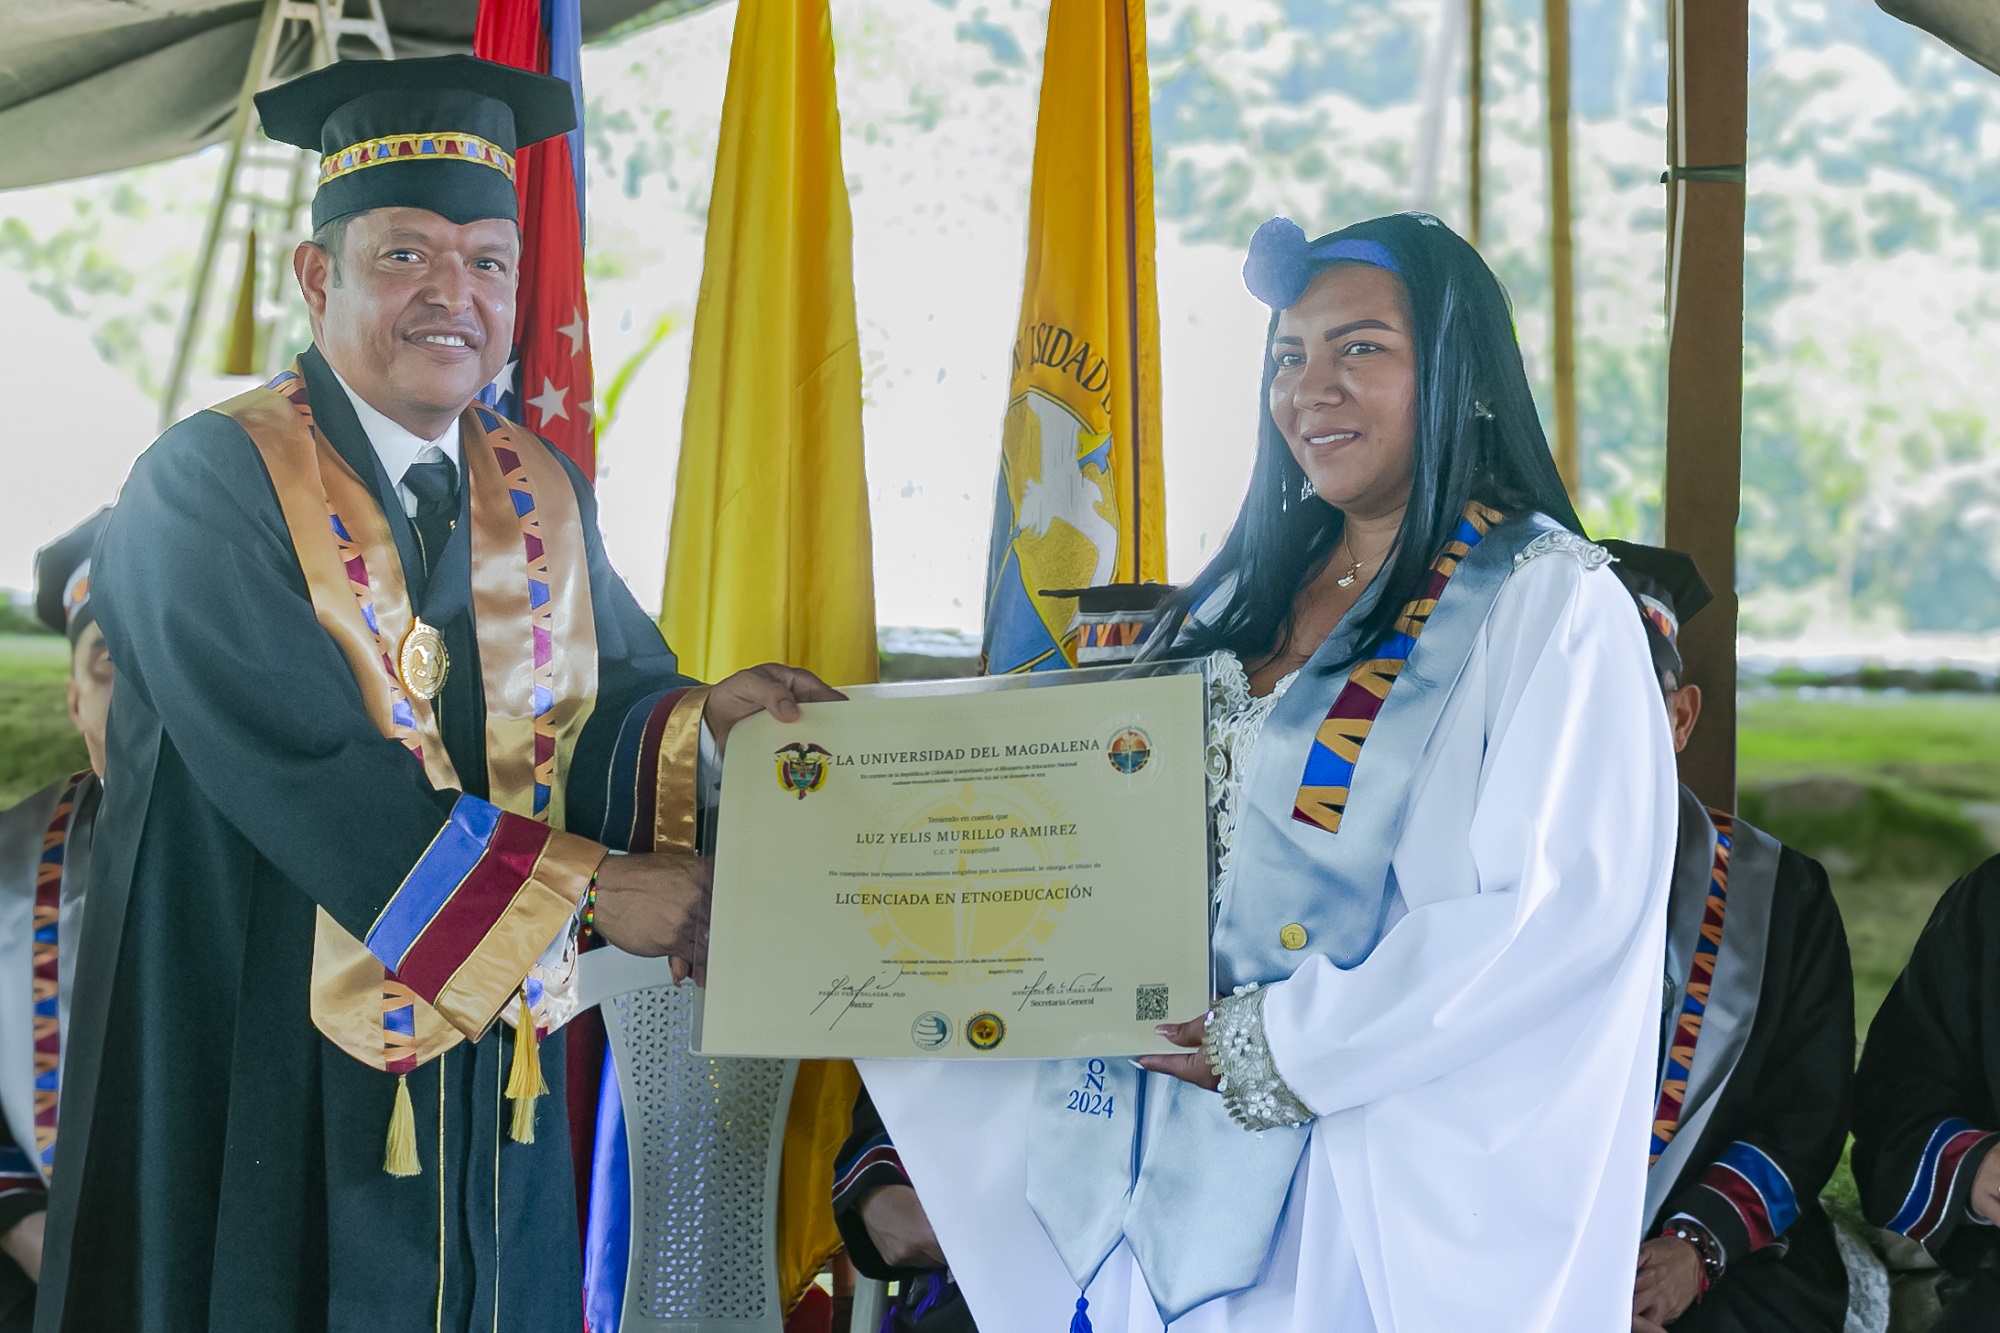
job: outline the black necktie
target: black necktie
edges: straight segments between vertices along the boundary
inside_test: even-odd
[[[458,513],[456,468],[437,446],[428,446],[403,475],[402,483],[418,501],[411,518],[419,539],[426,576],[432,571],[444,548]]]

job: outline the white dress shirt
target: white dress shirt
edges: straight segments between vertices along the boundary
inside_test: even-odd
[[[336,371],[335,377],[352,405],[360,424],[402,501],[407,516],[415,516],[418,499],[402,481],[404,474],[427,448],[436,447],[462,477],[459,420],[455,417],[446,431],[436,439],[425,440],[398,424],[366,402]]]

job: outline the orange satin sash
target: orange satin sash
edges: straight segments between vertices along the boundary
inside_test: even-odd
[[[564,777],[597,692],[597,650],[587,560],[576,496],[566,471],[536,436],[475,404],[459,419],[462,474],[469,491],[473,610],[485,704],[489,801],[500,809],[562,826]],[[319,622],[352,668],[373,725],[412,751],[435,789],[460,787],[430,703],[406,691],[398,669],[403,643],[417,621],[389,522],[370,490],[316,425],[298,368],[213,409],[238,421],[256,447],[269,473]],[[311,1006],[315,1026],[346,1053],[376,1068],[406,1072],[463,1040],[462,1034],[387,972],[374,954],[321,908],[316,921]],[[573,1006],[573,975],[545,977],[535,1025],[545,1030],[561,1024]],[[383,1015],[415,1004],[414,1035],[392,1031]]]

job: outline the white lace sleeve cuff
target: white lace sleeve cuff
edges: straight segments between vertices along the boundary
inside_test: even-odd
[[[1232,1117],[1246,1129],[1259,1131],[1302,1123],[1314,1119],[1316,1114],[1293,1093],[1276,1067],[1266,1040],[1263,1013],[1265,990],[1259,987],[1217,1002],[1207,1028],[1203,1051],[1220,1078],[1219,1090]]]

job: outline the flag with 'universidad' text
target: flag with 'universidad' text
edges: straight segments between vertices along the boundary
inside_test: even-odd
[[[983,645],[986,669],[995,674],[1076,666],[1079,634],[1076,598],[1043,596],[1049,591],[1164,578],[1165,554],[1151,152],[1144,0],[1051,0],[1030,204],[1028,260],[1020,318],[1013,350],[989,562]]]

